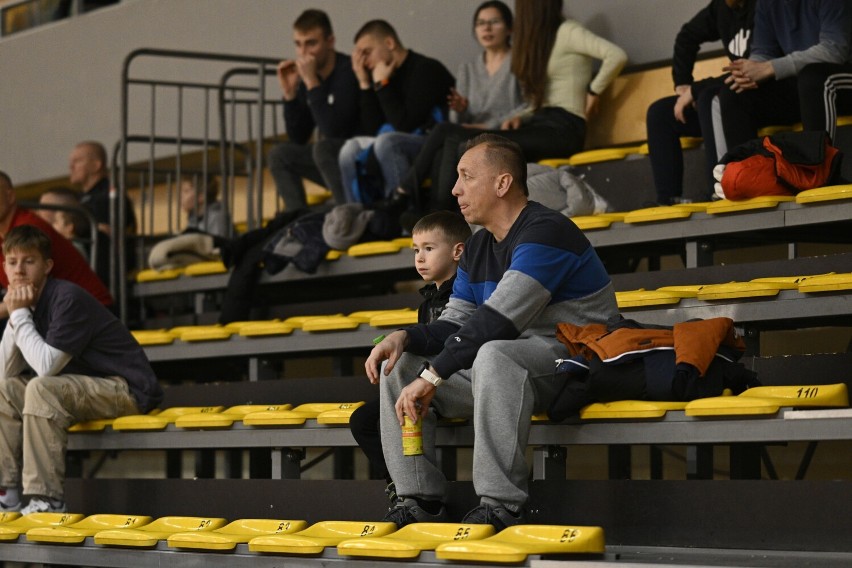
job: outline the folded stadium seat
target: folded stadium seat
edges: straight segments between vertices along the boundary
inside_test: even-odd
[[[803,129],[802,123],[794,123],[796,124],[782,125],[768,125],[759,129],[757,133],[757,138],[762,138],[766,136],[771,136],[780,132],[799,131]]]
[[[629,291],[616,292],[616,298],[619,309],[638,307],[678,304],[682,296],[675,294],[657,290],[633,290]]]
[[[664,286],[657,289],[657,291],[676,295],[682,298],[695,298],[704,285],[675,285],[671,286]]]
[[[221,528],[210,531],[195,531],[175,533],[167,538],[168,547],[210,550],[233,550],[237,544],[247,543],[254,537],[284,534],[288,534],[304,530],[309,524],[303,520],[242,519],[234,521]]]
[[[305,322],[315,318],[322,317],[331,317],[342,316],[345,314],[339,313],[334,314],[312,315],[295,316],[289,317],[284,320],[283,323],[291,326],[296,329],[301,329]]]
[[[650,222],[655,222],[687,219],[691,216],[693,212],[704,212],[708,207],[710,203],[682,203],[670,206],[658,206],[640,209],[628,212],[625,216],[623,222],[628,224]]]
[[[834,292],[852,290],[852,273],[842,273],[838,274],[829,274],[809,277],[798,284],[798,289],[800,293]]]
[[[352,245],[347,251],[347,255],[354,257],[371,256],[385,254],[394,254],[400,251],[402,247],[399,243],[391,241],[373,241]]]
[[[174,333],[164,330],[133,330],[131,333],[138,343],[143,346],[150,345],[167,345],[173,343],[176,336]]]
[[[231,322],[224,325],[225,328],[231,330],[235,333],[239,333],[244,327],[259,323],[280,323],[281,319],[276,318],[269,320],[244,320]]]
[[[169,516],[156,519],[150,523],[137,528],[124,528],[103,530],[94,535],[95,544],[106,546],[152,547],[157,545],[158,541],[165,540],[173,534],[194,531],[211,531],[222,527],[227,523],[226,519],[218,518]]]
[[[698,290],[697,299],[705,301],[710,300],[717,300],[738,299],[758,297],[773,297],[777,295],[781,289],[787,288],[787,283],[770,282],[735,282],[707,285]]]
[[[108,419],[98,419],[77,423],[68,428],[68,432],[96,432],[105,430],[107,426],[111,426],[114,421],[113,417]]]
[[[630,146],[628,147],[610,147],[584,151],[574,154],[567,158],[551,159],[539,160],[539,164],[556,168],[566,165],[575,166],[580,166],[624,159],[631,154],[636,154],[640,153],[640,146]]]
[[[769,415],[776,414],[782,407],[803,408],[849,407],[848,391],[845,383],[827,385],[779,386],[752,387],[735,397],[712,397],[694,400],[686,405],[685,412],[686,416],[714,416]]]
[[[138,528],[151,522],[153,517],[144,516],[109,514],[96,514],[87,517],[78,522],[69,525],[32,528],[26,532],[26,540],[36,542],[44,542],[60,544],[82,544],[86,538],[92,536],[101,531],[109,529]]]
[[[414,311],[410,308],[403,308],[399,309],[369,310],[358,311],[350,313],[347,317],[355,319],[361,323],[370,323],[371,319],[376,316],[388,314],[397,314],[401,312],[407,312]]]
[[[160,270],[148,269],[140,270],[136,275],[136,281],[140,283],[158,281],[173,280],[181,276],[184,272],[184,268],[177,268],[173,269]]]
[[[356,329],[360,326],[360,322],[356,319],[345,316],[324,316],[307,319],[302,325],[302,330],[309,332],[332,331],[351,330]]]
[[[119,417],[114,420],[112,426],[113,430],[123,431],[140,430],[164,430],[169,424],[173,424],[180,416],[191,414],[204,413],[216,413],[224,411],[224,406],[199,406],[197,407],[169,407],[154,415],[131,415]]]
[[[335,250],[337,249],[331,249],[326,253],[325,258],[326,261],[333,261],[337,260],[342,257],[345,253],[345,251]]]
[[[584,231],[589,230],[609,228],[613,222],[623,222],[626,213],[600,213],[602,214],[578,216],[571,217],[572,222],[580,229]]]
[[[242,421],[245,416],[254,412],[286,410],[292,409],[292,404],[270,405],[254,405],[249,404],[229,407],[221,412],[203,412],[188,414],[177,417],[174,423],[177,428],[228,428],[232,427],[234,422]]]
[[[354,521],[323,521],[315,524],[302,531],[292,534],[255,537],[248,542],[249,550],[253,552],[259,552],[289,554],[305,554],[312,555],[321,554],[326,547],[334,547],[344,540],[366,537],[378,537],[390,534],[397,530],[396,524],[390,522]]]
[[[347,404],[342,405],[338,408],[323,411],[316,416],[317,423],[323,425],[348,425],[351,417],[355,410],[364,404],[362,401],[361,403]]]
[[[366,538],[358,538],[346,540],[337,545],[337,553],[342,556],[372,557],[379,558],[416,559],[423,550],[434,550],[439,544],[454,542],[480,540],[494,535],[494,526],[485,524],[421,523],[414,523],[403,527],[397,531],[386,536]]]
[[[31,513],[31,514],[19,517],[7,522],[0,524],[0,541],[13,541],[17,540],[19,536],[34,528],[42,527],[67,525],[79,522],[85,518],[85,515],[73,513]]]
[[[845,184],[816,188],[802,191],[797,194],[795,198],[796,202],[802,204],[837,200],[852,199],[852,184]]]
[[[228,270],[222,261],[205,261],[203,262],[194,263],[185,267],[184,272],[187,276],[201,276],[227,273]]]
[[[181,341],[188,342],[210,341],[221,340],[228,340],[234,333],[234,331],[223,326],[217,325],[203,325],[199,326],[184,326],[178,336]]]
[[[580,418],[584,420],[636,419],[654,419],[663,418],[668,410],[683,410],[686,406],[687,402],[626,400],[603,403],[593,403],[581,409]]]
[[[703,143],[703,138],[697,137],[681,137],[679,139],[681,148],[685,150],[697,148]],[[640,145],[638,149],[638,153],[644,155],[649,155],[649,148],[647,142]]]
[[[261,337],[279,335],[290,335],[295,327],[282,321],[259,321],[257,322],[250,322],[240,327],[238,334],[243,337]]]
[[[306,204],[309,206],[313,206],[320,205],[324,203],[333,196],[332,192],[326,189],[321,190],[323,191],[312,191],[306,192],[305,199],[306,197]]]
[[[418,311],[411,309],[405,309],[401,310],[395,310],[382,314],[377,314],[369,320],[370,327],[392,327],[413,325],[418,323]]]
[[[413,247],[413,241],[412,237],[400,237],[392,240],[391,242],[399,245],[401,249],[407,249]]]
[[[707,207],[705,212],[709,214],[716,214],[733,213],[758,209],[767,209],[777,207],[779,203],[786,202],[791,202],[797,199],[793,196],[776,196],[760,196],[743,200],[732,200],[724,199],[713,202]]]
[[[266,411],[250,413],[243,418],[243,423],[252,426],[267,426],[304,425],[308,419],[315,419],[320,415],[328,411],[347,410],[352,410],[364,405],[364,401],[359,402],[339,403],[310,403],[302,404],[290,410]]]
[[[17,519],[21,517],[20,512],[0,512],[0,524],[6,523]]]
[[[475,562],[504,563],[516,563],[525,562],[530,555],[538,555],[604,554],[605,550],[604,532],[601,527],[585,526],[532,525],[517,525],[505,529],[496,535],[482,540],[453,542],[439,545],[435,552],[437,559]]]
[[[810,278],[815,276],[789,276],[765,277],[752,279],[750,282],[757,283],[769,283],[777,286],[781,289],[798,289],[799,284]]]

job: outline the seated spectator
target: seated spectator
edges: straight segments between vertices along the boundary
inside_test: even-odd
[[[284,118],[288,141],[275,145],[268,154],[270,172],[274,180],[278,194],[284,201],[284,210],[291,211],[307,207],[302,177],[328,188],[332,193],[337,204],[346,203],[348,192],[343,190],[337,158],[340,149],[346,139],[361,133],[358,106],[358,85],[348,56],[335,50],[335,38],[328,15],[320,10],[310,9],[303,12],[293,24],[293,35],[296,51],[295,59],[284,60],[278,66],[278,77],[284,100]],[[317,140],[311,144],[311,136],[316,128],[318,135]]]
[[[675,40],[672,70],[676,95],[658,100],[649,107],[646,121],[649,155],[658,203],[668,206],[683,195],[683,153],[680,143],[680,136],[703,137],[705,156],[704,178],[707,184],[706,194],[708,201],[713,193],[713,168],[718,161],[712,118],[712,102],[721,89],[725,88],[723,76],[694,81],[692,72],[701,44],[720,40],[727,56],[732,60],[747,57],[754,24],[755,0],[713,0],[682,27]]]
[[[613,81],[627,61],[627,55],[620,47],[592,33],[575,21],[563,17],[563,0],[516,0],[512,40],[511,69],[519,82],[527,107],[524,111],[503,122],[500,135],[520,145],[529,163],[549,158],[566,158],[583,149],[587,121],[597,112],[599,96]],[[430,192],[439,208],[454,208],[452,191],[456,178],[456,167],[463,136],[451,135],[444,143],[449,150],[442,159],[437,180],[433,177]],[[601,60],[599,70],[593,74],[594,60]]]
[[[92,141],[84,141],[75,146],[69,157],[69,178],[71,184],[79,187],[82,191],[81,204],[92,213],[97,223],[98,231],[108,238],[98,240],[97,263],[96,272],[103,282],[110,284],[110,239],[112,235],[110,224],[110,184],[106,150],[100,143]],[[128,235],[133,235],[137,231],[133,203],[126,197],[125,204],[125,228]],[[126,250],[127,268],[132,269],[136,266],[135,248],[127,245]]]
[[[364,24],[355,37],[355,49],[352,55],[352,66],[359,83],[361,120],[367,132],[376,132],[377,136],[358,136],[347,141],[338,155],[344,190],[349,192],[349,201],[359,201],[368,204],[375,200],[393,196],[402,179],[424,142],[424,135],[436,122],[436,111],[445,117],[447,113],[447,96],[455,83],[453,76],[439,61],[422,55],[404,47],[393,27],[385,20],[373,20]],[[366,158],[366,168],[380,171],[370,173],[382,179],[381,189],[374,190],[375,195],[359,184],[358,161],[363,152],[369,149],[374,159]]]
[[[90,261],[89,245],[91,241],[91,230],[88,218],[81,211],[49,209],[36,209],[36,214],[47,222],[61,235],[72,242],[74,246],[86,260]],[[58,186],[49,189],[40,195],[39,204],[51,206],[59,206],[69,208],[80,208],[80,193],[67,187]]]
[[[423,146],[400,184],[399,193],[411,196],[417,195],[421,184],[430,176],[436,183],[440,170],[440,165],[445,153],[449,153],[448,160],[452,162],[456,159],[457,147],[449,148],[445,143],[449,135],[455,135],[457,139],[469,139],[488,129],[498,129],[503,122],[521,111],[524,105],[519,86],[511,70],[511,37],[513,21],[512,13],[508,6],[499,0],[488,0],[479,6],[473,15],[473,35],[483,50],[473,60],[462,63],[459,67],[456,76],[457,84],[448,97],[450,121],[436,124],[427,136]],[[444,201],[454,202],[450,196],[444,196],[448,198],[438,205],[436,198],[428,209],[435,210],[451,208]],[[418,210],[424,208],[424,203],[418,198],[413,209]]]
[[[50,277],[54,265],[50,239],[36,227],[24,225],[10,231],[3,242],[4,270],[9,283],[4,302],[10,313],[0,344],[0,466],[0,511],[20,511],[24,514],[65,511],[64,492],[65,459],[68,427],[77,422],[147,412],[160,403],[163,394],[144,352],[123,324],[88,293],[73,283]],[[22,508],[22,496],[30,496],[29,503]]]
[[[422,278],[430,283],[419,290],[424,299],[418,310],[418,323],[426,324],[438,319],[450,298],[459,260],[464,249],[464,244],[471,234],[470,227],[459,214],[447,211],[439,211],[425,216],[418,221],[412,231],[415,267]],[[389,485],[386,491],[391,500],[391,504],[395,505],[395,491],[384,460],[379,425],[380,411],[379,400],[375,399],[356,409],[350,419],[350,426],[353,436],[368,458],[372,477],[385,478]]]
[[[230,217],[223,203],[218,200],[219,184],[216,176],[210,176],[203,185],[203,190],[197,186],[194,176],[184,175],[181,180],[180,189],[180,198],[181,208],[187,215],[186,231],[196,231],[226,238],[230,238],[233,228]]]
[[[18,207],[12,181],[6,173],[0,171],[0,237],[4,238],[13,229],[22,225],[33,225],[46,234],[50,240],[54,256],[52,276],[70,281],[82,287],[104,305],[109,306],[113,305],[113,299],[104,284],[92,270],[85,260],[69,241],[58,233],[47,223],[31,211]],[[10,284],[4,271],[0,271],[0,286],[6,288]],[[0,319],[5,319],[9,313],[4,304],[0,303]],[[0,251],[0,261],[2,261],[2,251]]]
[[[824,131],[826,126],[823,92],[826,77],[836,70],[846,69],[852,62],[852,7],[847,0],[815,0],[804,2],[789,2],[782,0],[762,0],[756,7],[754,37],[749,58],[736,60],[724,69],[732,74],[725,80],[730,88],[719,92],[719,104],[727,149],[731,149],[756,137],[759,127],[775,124],[791,124],[801,121],[805,130]],[[846,96],[842,111],[850,111],[852,97]]]

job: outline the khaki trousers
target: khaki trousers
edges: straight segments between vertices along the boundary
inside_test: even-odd
[[[124,379],[120,377],[99,378],[80,375],[63,375],[59,376],[41,376],[28,379],[20,377],[0,378],[0,487],[21,487],[24,495],[40,495],[60,500],[64,499],[65,458],[67,446],[67,428],[78,422],[140,413]]]

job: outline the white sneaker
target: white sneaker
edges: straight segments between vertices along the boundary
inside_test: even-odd
[[[13,512],[20,511],[21,507],[21,504],[19,492],[16,490],[0,489],[0,513],[7,512]]]
[[[27,515],[33,513],[58,512],[66,512],[65,501],[42,497],[32,497],[26,507],[20,509],[21,515]]]

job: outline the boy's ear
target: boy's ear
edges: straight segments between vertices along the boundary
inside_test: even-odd
[[[46,274],[49,274],[52,270],[54,263],[53,259],[46,259]]]
[[[459,262],[461,256],[463,252],[465,247],[464,243],[456,243],[453,248],[453,258],[455,262]]]

